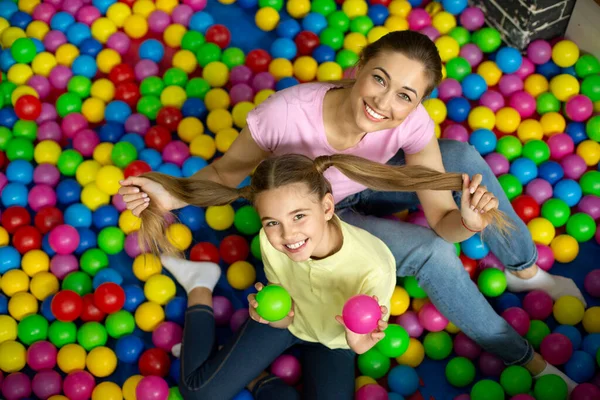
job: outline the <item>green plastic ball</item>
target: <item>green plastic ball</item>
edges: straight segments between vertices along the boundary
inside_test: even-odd
[[[318,13],[326,17],[328,16],[338,8],[334,0],[313,0],[311,6],[311,12]]]
[[[283,6],[283,0],[259,0],[258,4],[260,8],[269,7],[273,8],[278,11],[282,11],[281,10]]]
[[[5,151],[7,147],[8,143],[13,137],[12,131],[6,127],[2,126],[0,128],[0,150]]]
[[[586,131],[588,138],[596,142],[600,142],[600,115],[596,115],[588,120],[586,124]]]
[[[31,141],[35,141],[37,137],[37,130],[38,126],[35,122],[31,121],[21,120],[17,120],[13,127],[13,134],[15,138],[20,137],[25,138]]]
[[[60,155],[58,159],[57,166],[62,175],[69,176],[75,176],[78,166],[82,163],[84,159],[81,153],[72,149],[68,149],[63,151]]]
[[[468,75],[472,73],[472,67],[466,59],[462,57],[455,57],[448,61],[446,65],[446,70],[448,78],[454,79],[460,82]]]
[[[373,21],[367,16],[358,16],[351,20],[350,24],[350,28],[351,32],[359,33],[366,36],[370,30],[374,27]]]
[[[108,338],[106,330],[104,326],[98,322],[93,321],[91,322],[87,322],[81,325],[77,333],[77,342],[88,352],[94,348],[105,345]]]
[[[148,95],[140,98],[137,105],[137,112],[143,114],[151,120],[156,120],[157,115],[161,108],[162,108],[162,104],[158,96],[152,95]]]
[[[523,146],[520,140],[516,137],[507,135],[500,138],[497,143],[496,151],[501,154],[505,156],[510,162],[517,158],[521,156],[523,150]]]
[[[501,373],[500,380],[500,384],[508,395],[513,396],[520,394],[525,394],[529,392],[532,386],[533,380],[531,375],[528,370],[521,366],[514,365],[508,367]]]
[[[593,238],[596,232],[596,224],[593,218],[589,215],[585,213],[580,212],[572,215],[569,219],[566,225],[566,230],[567,234],[571,236],[580,243],[588,241]]]
[[[77,95],[82,99],[86,98],[90,96],[92,83],[90,79],[86,77],[82,76],[73,76],[69,81],[67,88],[68,91]]]
[[[485,379],[479,381],[473,385],[470,396],[471,396],[471,400],[505,400],[505,395],[501,385],[494,381]]]
[[[56,110],[59,116],[63,118],[67,115],[73,113],[80,113],[82,106],[82,100],[77,94],[68,92],[59,96],[56,102]]]
[[[581,93],[589,98],[594,102],[600,100],[600,75],[590,75],[583,79],[581,86]]]
[[[190,52],[196,53],[202,44],[206,42],[205,36],[200,32],[192,30],[188,30],[184,35],[181,42],[181,48],[185,50],[192,51]]]
[[[176,386],[169,388],[169,395],[167,399],[168,400],[183,400],[183,398],[178,387]]]
[[[514,175],[510,174],[505,174],[499,177],[498,178],[498,182],[499,181],[503,189],[509,200],[513,201],[512,200],[521,195],[523,191],[523,187],[519,180]]]
[[[257,212],[253,206],[249,205],[245,205],[237,210],[234,217],[234,225],[237,230],[241,233],[245,235],[252,235],[257,234],[260,230],[262,226],[260,218]]]
[[[11,97],[13,92],[16,88],[18,86],[12,82],[6,81],[4,77],[3,78],[1,85],[0,83],[1,94],[3,98],[3,99],[2,103],[8,105],[8,104],[12,104],[12,99]]]
[[[535,139],[529,141],[523,146],[522,155],[527,158],[533,161],[538,166],[544,162],[550,159],[550,151],[549,147],[545,141]]]
[[[554,227],[560,227],[566,224],[570,216],[571,211],[570,208],[564,200],[553,198],[548,200],[542,205],[541,212],[542,217],[550,221]]]
[[[343,33],[347,32],[350,26],[350,20],[348,16],[342,11],[333,11],[327,18],[329,28],[330,27],[337,29]]]
[[[474,380],[476,372],[475,367],[472,362],[468,359],[464,357],[456,357],[450,360],[446,366],[445,371],[446,378],[450,384],[456,387],[462,388],[467,386]]]
[[[583,54],[575,64],[575,71],[578,77],[582,79],[588,76],[600,73],[600,62],[594,55],[590,54]]]
[[[115,144],[112,149],[111,158],[113,162],[117,167],[124,168],[132,162],[137,159],[137,151],[134,145],[129,142],[122,141]]]
[[[33,142],[25,138],[14,138],[14,137],[9,140],[6,146],[6,155],[9,161],[13,161],[19,159],[29,161],[33,161],[34,151],[34,147]]]
[[[437,332],[428,332],[423,341],[424,350],[426,355],[430,358],[434,360],[441,360],[447,358],[451,353],[453,348],[453,344],[452,339],[449,334],[445,331],[441,331]]]
[[[210,85],[205,79],[196,77],[191,79],[186,86],[186,93],[188,98],[192,97],[197,98],[204,99],[205,95],[210,91],[211,87]]]
[[[561,103],[551,92],[546,92],[539,95],[536,99],[536,109],[538,114],[542,115],[551,112],[559,112],[561,107]]]
[[[490,297],[497,297],[501,295],[506,290],[507,284],[506,278],[503,272],[498,269],[494,268],[487,268],[480,273],[477,283],[480,290],[485,296]]]
[[[390,358],[384,355],[378,350],[376,348],[372,348],[364,353],[359,355],[357,361],[359,369],[362,375],[368,376],[374,379],[380,379],[388,373],[391,365]]]
[[[459,26],[454,28],[449,32],[449,36],[455,39],[458,43],[460,47],[464,46],[464,45],[469,43],[471,40],[471,35],[470,31],[463,27]]]
[[[86,273],[81,271],[76,271],[68,274],[64,279],[62,283],[62,290],[71,290],[82,296],[86,294],[91,293],[93,289],[92,280],[90,276]]]
[[[145,78],[140,85],[140,94],[143,96],[160,96],[165,86],[163,80],[155,76]]]
[[[223,51],[222,55],[221,60],[230,70],[237,66],[244,65],[246,57],[242,49],[235,47],[229,47]]]
[[[256,294],[256,299],[258,306],[256,309],[257,313],[264,319],[271,322],[280,320],[286,317],[291,310],[292,302],[290,295],[284,288],[278,285],[268,285]]]
[[[174,86],[185,87],[188,81],[188,77],[187,73],[179,68],[171,67],[164,72],[163,79],[165,86]]]
[[[460,243],[457,242],[455,243],[454,244],[457,257],[460,256],[461,252],[461,250]]]
[[[107,255],[101,250],[97,248],[93,248],[85,251],[82,255],[80,259],[81,270],[93,277],[102,269],[106,268],[109,264],[109,260]]]
[[[427,297],[426,292],[420,287],[416,278],[412,276],[406,276],[403,280],[403,285],[405,289],[411,298],[415,298],[422,299]]]
[[[534,387],[534,397],[538,400],[566,400],[568,397],[568,386],[560,376],[551,374],[552,375],[547,375],[537,378]]]
[[[252,239],[251,244],[251,252],[254,257],[259,260],[262,260],[262,255],[260,247],[260,237],[261,236],[257,235]]]
[[[480,48],[482,52],[487,53],[491,53],[495,51],[501,46],[502,40],[500,33],[496,29],[488,27],[484,27],[472,35],[472,39],[475,44]]]
[[[375,347],[383,354],[388,357],[393,358],[403,355],[408,349],[410,341],[410,336],[402,326],[395,324],[389,324],[385,331],[385,337],[378,342]]]
[[[110,226],[102,229],[98,235],[98,244],[100,249],[109,255],[113,255],[117,254],[123,250],[125,238],[125,235],[123,231],[117,227]]]
[[[323,30],[320,34],[319,38],[321,44],[326,45],[332,48],[336,51],[341,49],[343,45],[344,39],[344,34],[340,31],[335,28],[328,27]]]
[[[18,323],[17,331],[18,339],[27,346],[39,341],[46,340],[48,336],[49,325],[48,320],[39,314],[33,314],[25,317]]]
[[[530,327],[525,337],[535,350],[539,350],[541,343],[545,337],[551,333],[551,330],[545,322],[538,320],[531,320]]]
[[[72,344],[76,342],[77,336],[77,327],[74,322],[62,322],[57,320],[52,322],[49,328],[48,336],[51,343],[60,349],[62,347],[68,344]]]
[[[34,42],[29,38],[19,38],[13,42],[12,46],[10,46],[10,51],[12,56],[17,63],[28,64],[32,62],[36,55],[37,51]]]
[[[582,189],[583,195],[591,195],[600,196],[600,171],[592,171],[585,172],[580,179],[579,183]]]
[[[121,310],[109,315],[106,319],[105,325],[109,336],[115,339],[128,335],[134,332],[136,326],[134,316],[129,312],[125,310]]]
[[[343,70],[354,66],[358,63],[359,59],[358,55],[352,51],[347,49],[342,49],[337,53],[336,58],[336,62],[341,66]]]
[[[196,54],[199,65],[203,68],[211,62],[218,61],[221,59],[222,50],[219,46],[215,44],[210,42],[206,42],[200,46]]]

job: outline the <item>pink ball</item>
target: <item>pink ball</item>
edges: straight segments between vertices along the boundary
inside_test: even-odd
[[[66,255],[74,252],[78,246],[80,240],[78,231],[73,227],[69,225],[64,224],[56,227],[51,230],[49,234],[49,242],[50,246],[57,254],[61,254]]]
[[[136,133],[140,135],[144,135],[150,129],[151,125],[149,119],[145,115],[136,113],[131,115],[127,118],[125,124],[125,130],[128,132]]]
[[[535,72],[535,65],[528,59],[523,57],[521,67],[514,73],[522,79],[525,80],[527,77]]]
[[[65,35],[61,31],[53,30],[44,35],[43,43],[45,48],[47,52],[55,53],[56,49],[63,44],[67,43],[67,39]]]
[[[123,32],[114,32],[109,38],[106,43],[107,47],[116,51],[121,55],[126,55],[130,49],[131,43],[131,39]]]
[[[567,116],[572,120],[578,122],[582,122],[587,120],[592,114],[594,110],[593,103],[590,98],[584,95],[579,94],[572,97],[566,102],[565,111]]]
[[[77,21],[85,24],[91,27],[92,23],[102,16],[99,10],[95,7],[91,5],[85,5],[78,10],[76,16]]]
[[[551,158],[554,160],[560,160],[564,157],[574,152],[574,143],[572,138],[567,134],[561,133],[563,134],[556,134],[550,137],[547,141],[551,154]]]
[[[536,264],[541,268],[546,271],[550,270],[553,265],[555,260],[553,251],[550,247],[542,244],[536,244],[537,251],[538,257]]]
[[[474,360],[481,355],[482,350],[480,346],[470,338],[462,332],[459,332],[454,339],[454,351],[458,357],[459,356],[467,358],[471,360]]]
[[[28,198],[28,203],[32,210],[37,212],[42,208],[48,206],[52,206],[56,205],[57,201],[55,192],[50,186],[44,185],[36,185],[29,191]]]
[[[369,333],[376,329],[379,321],[382,315],[380,306],[376,300],[369,296],[365,295],[355,295],[345,302],[342,312],[343,321],[347,328],[356,333],[363,334]]]
[[[207,0],[184,0],[183,3],[191,7],[193,11],[198,12],[196,11],[201,11],[205,8],[207,4]]]
[[[75,134],[73,138],[73,148],[79,152],[85,157],[92,157],[95,147],[101,142],[96,132],[90,129],[83,129]]]
[[[77,113],[72,113],[65,116],[62,121],[61,126],[63,132],[66,137],[71,138],[79,131],[88,127],[88,122],[85,117],[81,114]]]
[[[502,317],[516,330],[519,335],[524,336],[528,331],[530,327],[530,319],[528,314],[522,308],[516,307],[511,307],[506,310],[502,313]]]
[[[461,47],[459,55],[467,60],[471,66],[473,68],[477,66],[482,62],[483,58],[483,53],[478,46],[472,43],[468,43]]]
[[[181,4],[174,8],[171,14],[171,17],[174,23],[180,24],[187,27],[191,18],[194,13],[193,9],[189,6],[185,4]]]
[[[182,328],[178,324],[169,321],[165,321],[158,325],[156,329],[152,333],[152,341],[155,346],[164,350],[170,352],[173,346],[177,344],[182,342],[182,336],[183,332]]]
[[[442,81],[438,87],[438,95],[439,99],[445,102],[449,100],[454,97],[458,97],[462,95],[462,87],[460,83],[456,80],[451,78],[449,78]]]
[[[60,127],[55,121],[46,121],[39,126],[38,131],[38,141],[47,140],[52,140],[58,142],[61,140],[62,134]]]
[[[154,76],[158,75],[159,71],[158,65],[154,62],[148,59],[144,59],[137,62],[134,68],[135,75],[137,80],[141,81],[145,78],[150,76]]]
[[[485,160],[490,167],[495,176],[499,176],[508,173],[510,169],[510,164],[507,158],[503,155],[499,153],[490,153],[484,157]]]
[[[443,131],[442,136],[443,138],[448,139],[454,140],[462,142],[467,142],[468,140],[469,134],[467,130],[463,125],[457,124],[451,124],[446,127]]]
[[[595,400],[600,399],[600,388],[590,383],[581,383],[576,387],[571,394],[570,399],[573,400]]]
[[[33,393],[40,399],[47,399],[51,396],[60,394],[62,390],[62,379],[60,375],[57,371],[51,370],[45,370],[39,372],[33,377],[32,384]]]
[[[159,33],[163,33],[166,28],[170,25],[171,21],[171,17],[165,12],[161,10],[156,10],[149,14],[148,20],[148,24],[150,32]]]
[[[589,382],[598,387],[600,387],[600,372],[599,372],[592,378],[593,379]]]
[[[271,365],[270,370],[272,374],[278,377],[284,381],[288,385],[292,386],[296,385],[299,381],[301,376],[301,365],[297,358],[291,355],[284,354],[275,359]]]
[[[530,117],[534,115],[536,111],[536,101],[534,97],[530,94],[524,91],[517,91],[510,96],[509,101],[509,106],[515,109],[519,114],[522,118],[526,118]]]
[[[544,179],[536,178],[527,184],[525,191],[527,195],[533,197],[538,204],[542,204],[553,196],[553,189],[550,183]]]
[[[52,257],[50,264],[50,272],[52,273],[60,280],[64,279],[69,273],[79,270],[79,263],[77,257],[71,254],[62,255],[58,254]]]
[[[186,159],[188,159],[190,155],[189,146],[185,143],[179,140],[175,140],[168,143],[163,150],[162,154],[164,162],[167,162],[175,164],[180,167],[182,166]]]
[[[244,65],[239,65],[231,69],[229,78],[232,85],[243,83],[248,84],[252,81],[253,74],[252,70],[248,67]]]
[[[50,83],[54,88],[63,90],[67,88],[68,82],[72,78],[72,73],[71,69],[63,65],[58,65],[54,67],[50,73],[49,78]]]
[[[163,378],[156,376],[146,376],[139,382],[136,388],[136,396],[138,399],[153,400],[166,400],[169,396],[169,387],[167,383]]]
[[[543,64],[547,62],[551,59],[552,53],[552,47],[547,41],[540,39],[532,41],[527,48],[527,56],[532,63],[539,65]]]
[[[417,338],[421,336],[424,330],[423,326],[420,323],[417,314],[412,311],[406,311],[405,313],[397,317],[395,323],[403,327],[409,335],[410,337]]]
[[[523,308],[527,313],[531,319],[538,320],[544,320],[549,317],[552,313],[553,309],[553,301],[551,297],[545,292],[540,290],[533,290],[526,295],[523,300]]]
[[[2,393],[5,400],[18,400],[26,398],[30,396],[32,391],[31,388],[31,382],[29,377],[23,373],[17,372],[18,373],[13,373],[6,376],[3,382],[2,387]]]
[[[479,269],[493,268],[500,269],[498,270],[504,271],[505,268],[501,261],[500,261],[494,253],[490,251],[484,258],[480,260],[479,265]]]
[[[421,226],[426,228],[430,228],[428,224],[427,220],[423,211],[419,210],[416,211],[409,214],[407,219],[406,222]]]
[[[546,336],[542,341],[540,345],[540,352],[546,361],[553,365],[561,365],[567,362],[570,358],[573,352],[573,346],[570,340],[565,335],[557,333],[553,333]]]
[[[56,12],[56,9],[51,4],[47,3],[39,3],[34,9],[32,16],[34,20],[38,20],[49,24],[52,18]]]
[[[439,312],[435,306],[431,303],[427,303],[419,310],[418,315],[420,324],[427,330],[431,332],[437,332],[441,331],[447,327],[449,320]]]
[[[581,156],[577,154],[569,154],[562,158],[560,163],[563,169],[565,176],[565,178],[569,179],[578,180],[587,170],[587,165]]]
[[[471,399],[469,394],[464,393],[454,397],[454,399],[452,400],[469,400]]]
[[[505,96],[509,96],[513,93],[523,90],[523,83],[522,79],[518,76],[514,74],[508,74],[501,77],[498,85],[501,93]]]
[[[584,281],[584,286],[586,291],[593,297],[600,298],[600,269],[594,269],[587,274]]]
[[[8,182],[8,179],[7,179],[5,174],[1,172],[0,173],[0,191],[5,187]]]
[[[509,400],[536,400],[535,398],[527,394],[518,394],[518,395],[511,397],[511,399]]]
[[[224,326],[228,324],[233,313],[233,305],[229,299],[223,296],[213,296],[213,308],[215,321],[216,325],[220,326]]]
[[[41,75],[34,75],[28,80],[27,84],[33,88],[38,94],[40,99],[43,100],[50,94],[51,88],[50,84],[47,78]]]
[[[254,90],[249,85],[244,83],[233,85],[229,92],[231,100],[231,104],[234,105],[241,102],[246,101],[252,102],[254,97]]]
[[[425,9],[415,8],[410,11],[410,12],[407,18],[409,25],[410,30],[421,30],[427,26],[431,25],[431,17]]]
[[[490,353],[483,351],[479,359],[479,366],[481,371],[483,375],[493,377],[499,376],[506,367],[503,361],[498,357]]]
[[[38,341],[30,346],[27,351],[27,364],[35,371],[39,371],[45,369],[51,369],[56,366],[57,354],[57,349],[53,344],[47,341]]]
[[[382,386],[375,384],[368,384],[361,387],[355,394],[355,400],[388,400],[388,394],[386,390]]]
[[[585,195],[580,201],[577,206],[579,211],[587,214],[591,216],[594,220],[598,220],[600,217],[600,197],[592,195]]]
[[[41,111],[40,115],[36,120],[36,124],[42,124],[46,122],[55,122],[58,116],[54,105],[49,103],[42,103]],[[62,137],[62,133],[59,127],[58,141]],[[38,140],[44,140],[40,136],[40,130],[38,127]]]
[[[90,398],[95,386],[95,381],[92,375],[86,371],[76,371],[70,373],[64,380],[63,390],[65,395],[71,400],[87,400]]]
[[[474,31],[480,28],[484,25],[485,21],[485,17],[483,12],[480,8],[476,7],[467,7],[460,15],[460,22],[463,27],[470,31]]]
[[[503,96],[498,92],[494,90],[488,90],[481,96],[479,100],[479,104],[490,108],[494,113],[505,106],[505,100]]]
[[[242,308],[237,310],[232,314],[230,321],[230,328],[232,332],[236,333],[247,320],[249,317],[248,309],[246,308]]]
[[[136,230],[128,235],[125,239],[124,245],[124,249],[126,253],[129,257],[134,258],[143,253],[139,246],[138,239],[138,234]]]
[[[115,194],[117,195],[112,196],[112,200],[111,202],[114,207],[120,212],[124,211],[127,207],[127,206],[122,197],[120,194]]]
[[[252,82],[252,86],[256,93],[265,89],[275,90],[275,78],[268,72],[260,72],[253,77]]]
[[[600,229],[597,229],[594,237],[597,243],[600,244]]]
[[[33,179],[35,184],[40,184],[47,185],[53,187],[57,185],[60,179],[60,173],[58,169],[54,165],[50,164],[39,164],[34,170]]]
[[[441,36],[440,32],[433,26],[429,25],[419,30],[419,32],[427,36],[431,41],[434,41]]]
[[[83,6],[83,2],[80,0],[64,0],[63,4],[62,5],[62,10],[72,15],[75,15],[78,10]]]

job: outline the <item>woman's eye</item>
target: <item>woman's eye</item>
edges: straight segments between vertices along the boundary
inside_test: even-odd
[[[401,93],[400,95],[399,93],[399,97],[406,101],[410,102],[412,101],[410,97],[410,96],[406,95],[408,94]]]
[[[381,77],[377,75],[373,75],[373,77],[379,84],[384,85],[385,83],[384,79]]]
[[[302,214],[297,214],[294,218],[295,220],[299,220],[303,218],[306,215]]]

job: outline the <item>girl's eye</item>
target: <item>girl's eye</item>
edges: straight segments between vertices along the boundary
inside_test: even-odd
[[[400,93],[399,96],[401,98],[406,101],[410,102],[412,101],[410,97],[409,95],[408,97],[408,95],[404,93]]]
[[[297,214],[296,216],[295,214],[294,220],[299,220],[301,219],[306,215],[302,214]]]
[[[384,79],[378,75],[373,75],[373,77],[379,84],[384,85],[385,83]]]
[[[266,223],[266,226],[269,227],[276,226],[277,224],[277,222],[275,221],[270,221]]]

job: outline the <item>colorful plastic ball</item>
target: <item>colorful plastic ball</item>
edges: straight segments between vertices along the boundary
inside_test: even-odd
[[[346,302],[342,311],[342,316],[346,327],[356,333],[363,334],[371,332],[377,327],[378,322],[381,317],[381,312],[379,304],[371,297],[364,295],[355,295]]]
[[[530,319],[528,315],[522,308],[516,307],[511,307],[503,312],[502,316],[515,330],[519,335],[523,336],[529,331],[530,325]]]
[[[141,379],[137,385],[135,390],[135,394],[136,398],[141,399],[166,399],[169,395],[169,386],[165,380],[158,376],[146,376]]]
[[[91,397],[95,384],[93,376],[88,371],[73,371],[64,379],[63,388],[64,393],[69,399],[76,400],[83,400],[88,399]]]
[[[540,346],[540,351],[543,357],[552,365],[561,365],[567,363],[573,352],[573,348],[572,344],[566,336],[558,333],[552,333],[543,339]]]
[[[139,57],[142,59],[147,59],[151,60],[155,62],[160,62],[164,55],[164,48],[162,44],[158,40],[154,39],[148,39],[143,41],[139,48]]]
[[[122,390],[115,382],[106,381],[97,385],[93,390],[91,400],[122,400],[123,398]]]
[[[87,356],[86,361],[86,367],[93,375],[100,378],[109,376],[113,373],[117,365],[117,358],[114,352],[109,347],[99,346],[91,350]]]
[[[553,314],[555,318],[560,324],[571,325],[575,325],[582,321],[584,316],[584,309],[583,305],[580,300],[572,296],[563,296],[555,302],[553,309]]]
[[[70,290],[62,290],[53,297],[51,305],[52,312],[58,321],[67,322],[73,321],[78,318],[81,313],[82,305],[81,297],[75,292]]]
[[[483,294],[489,297],[496,297],[502,294],[506,289],[507,284],[506,279],[503,272],[494,268],[488,268],[481,272],[478,279],[478,285],[480,289]]]
[[[573,42],[569,40],[561,40],[553,46],[552,51],[552,59],[559,67],[566,68],[575,65],[575,64],[579,58],[579,49],[577,45]]]

